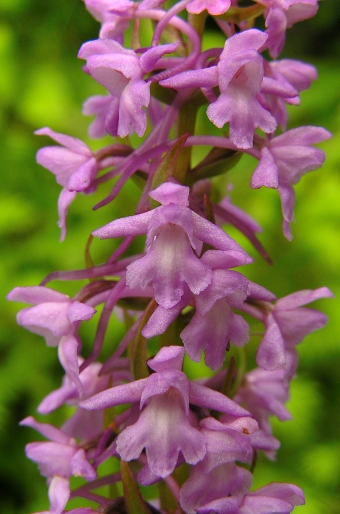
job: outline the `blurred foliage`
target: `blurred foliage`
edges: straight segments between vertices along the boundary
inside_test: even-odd
[[[46,486],[35,465],[24,457],[24,444],[40,437],[30,430],[18,427],[18,421],[33,413],[43,397],[59,385],[62,374],[54,349],[46,347],[42,339],[15,325],[15,315],[19,306],[5,301],[5,296],[15,285],[37,285],[47,273],[57,269],[76,269],[84,266],[84,249],[90,231],[104,224],[119,210],[133,209],[138,197],[137,186],[128,185],[114,206],[90,212],[98,197],[80,195],[70,208],[68,239],[59,246],[56,205],[59,189],[53,176],[35,164],[35,154],[38,148],[50,143],[47,139],[34,136],[33,131],[45,125],[89,142],[86,135],[89,120],[81,115],[81,105],[86,98],[102,90],[80,70],[82,65],[75,57],[83,41],[97,38],[98,25],[85,10],[81,0],[0,0],[0,129],[1,151],[0,167],[3,185],[0,195],[0,224],[1,256],[0,279],[2,318],[0,340],[0,484],[1,512],[8,514],[23,514],[47,509]],[[296,223],[293,227],[294,239],[290,244],[282,237],[280,205],[276,191],[265,190],[253,191],[248,186],[254,160],[244,157],[228,177],[233,186],[232,199],[253,216],[264,228],[261,238],[275,265],[269,267],[237,233],[233,234],[255,258],[255,263],[244,271],[252,279],[282,296],[299,289],[329,286],[338,298],[340,292],[339,269],[340,225],[339,197],[340,191],[340,128],[339,89],[340,71],[337,60],[340,53],[338,0],[321,0],[319,14],[313,19],[297,25],[289,31],[284,56],[303,59],[317,65],[320,79],[301,95],[301,106],[291,108],[290,126],[310,124],[321,125],[332,131],[335,138],[321,145],[328,157],[323,168],[303,178],[297,189]],[[299,484],[306,491],[307,505],[298,509],[301,514],[337,514],[340,510],[340,444],[339,437],[340,415],[340,376],[338,369],[340,354],[340,324],[338,300],[321,300],[314,305],[328,313],[330,320],[326,328],[309,336],[300,347],[301,360],[297,379],[293,381],[291,401],[288,406],[295,418],[285,424],[274,422],[274,433],[283,442],[275,464],[261,458],[255,474],[256,487],[271,481],[285,481]],[[99,263],[110,249],[111,241],[93,245],[93,259]],[[110,338],[119,340],[120,326],[115,321],[110,329]],[[75,293],[75,285],[52,284],[70,294]],[[90,323],[84,338],[91,339],[95,327]],[[60,423],[60,413],[49,416],[51,422]],[[129,195],[129,206],[124,200]],[[91,141],[92,149],[98,144]]]

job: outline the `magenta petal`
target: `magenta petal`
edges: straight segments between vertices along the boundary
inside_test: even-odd
[[[298,291],[280,299],[276,303],[276,309],[285,310],[294,309],[301,306],[312,302],[322,298],[334,298],[333,293],[326,287],[322,287],[315,290],[304,290]]]
[[[198,14],[202,12],[203,10],[207,9],[208,13],[212,15],[217,15],[224,14],[229,8],[231,4],[231,0],[191,0],[188,4],[186,8],[189,13]]]
[[[281,332],[284,338],[287,347],[294,346],[302,341],[306,335],[325,326],[328,320],[327,316],[322,312],[306,308],[300,308],[295,311],[280,311],[274,314],[280,326]]]
[[[219,97],[214,103],[210,104],[207,110],[207,114],[209,118],[217,127],[222,128],[226,122],[230,122],[230,138],[237,147],[243,149],[251,148],[253,145],[253,138],[255,130],[258,127],[267,133],[271,133],[275,130],[277,123],[271,114],[260,105],[258,101],[249,90],[236,84],[231,83],[226,90]]]
[[[282,78],[281,79],[275,79],[268,77],[264,77],[261,86],[261,93],[275,95],[282,98],[287,99],[293,99],[298,96],[298,91],[290,84]]]
[[[297,486],[292,484],[278,483],[273,483],[251,492],[245,497],[240,510],[240,514],[270,514],[274,512],[279,512],[283,514],[288,514],[293,510],[294,506],[303,505],[305,502],[303,491]]]
[[[280,135],[274,138],[271,144],[276,147],[277,146],[307,146],[321,142],[328,139],[332,136],[330,132],[325,129],[321,127],[311,126],[302,126],[287,131]]]
[[[149,193],[149,196],[153,199],[159,202],[164,206],[172,203],[176,205],[180,205],[184,207],[188,207],[189,203],[189,194],[190,190],[189,187],[178,184],[171,182],[165,182]]]
[[[91,319],[96,312],[96,310],[92,307],[86,304],[76,301],[72,301],[69,307],[66,315],[71,324],[72,323],[76,321],[84,320],[86,321]]]
[[[72,336],[63,337],[60,342],[58,349],[58,355],[60,362],[64,369],[67,374],[70,378],[75,384],[81,397],[83,393],[83,388],[79,376],[78,351],[78,342],[76,338]]]
[[[295,88],[299,91],[301,91],[309,88],[312,81],[317,79],[317,72],[315,67],[309,64],[299,61],[291,59],[285,59],[278,61],[274,61],[270,63],[270,67],[274,70],[274,73],[282,76]]]
[[[88,98],[83,105],[83,115],[95,115],[96,117],[89,127],[89,136],[93,138],[100,138],[105,136],[107,132],[113,135],[117,135],[118,121],[119,98],[111,96],[110,94],[105,96],[98,95]]]
[[[43,423],[37,422],[31,415],[21,421],[20,424],[22,426],[27,426],[33,428],[39,432],[45,437],[59,444],[67,445],[70,441],[70,437],[61,430],[51,425]]]
[[[194,514],[198,512],[211,513],[211,509],[204,510],[206,506],[213,502],[224,498],[230,500],[236,499],[236,503],[232,505],[235,510],[230,512],[226,511],[229,514],[238,514],[237,505],[239,505],[244,495],[248,491],[252,481],[252,475],[248,470],[236,466],[235,463],[228,463],[217,466],[210,472],[206,475],[202,470],[202,465],[199,463],[193,471],[190,477],[183,485],[180,492],[180,503],[185,512],[189,514]],[[226,505],[230,505],[229,500]]]
[[[205,437],[207,441],[207,453],[205,458],[201,465],[203,471],[206,473],[210,472],[213,468],[221,464],[238,461],[245,462],[249,462],[252,452],[251,444],[249,435],[229,428],[222,423],[218,426],[214,427],[208,426],[203,422],[212,418],[206,418],[199,423],[202,428],[202,433]],[[257,425],[256,420],[252,421]]]
[[[55,514],[62,514],[69,498],[70,494],[70,488],[69,479],[61,476],[54,476],[51,481],[49,487],[50,511],[48,512]]]
[[[183,372],[172,369],[175,365],[180,363],[175,361],[183,358],[184,350],[180,347],[183,352],[174,356],[174,362],[162,363],[163,366],[159,363],[161,368],[166,364],[171,368],[161,372],[153,373],[149,378],[141,396],[140,407],[142,408],[152,397],[172,392],[177,398],[177,400],[181,405],[187,416],[189,413],[189,382],[187,377]]]
[[[164,333],[165,331],[170,325],[177,317],[183,309],[187,306],[190,301],[192,294],[189,291],[189,295],[184,293],[181,299],[174,307],[166,309],[159,305],[149,319],[142,331],[142,335],[147,338],[150,338]]]
[[[69,399],[71,394],[74,393],[75,387],[67,376],[67,380],[64,380],[62,387],[52,392],[45,397],[40,403],[37,408],[37,412],[44,414],[48,414],[62,405]]]
[[[162,347],[154,358],[148,360],[148,364],[154,371],[158,372],[169,371],[167,370],[181,371],[183,362],[184,354],[184,348],[177,346],[171,346],[167,347]]]
[[[124,218],[117,219],[98,229],[92,232],[93,235],[102,239],[112,238],[117,237],[123,237],[129,235],[137,235],[144,234],[147,232],[150,221],[155,211],[148,211],[148,212]]]
[[[92,56],[97,56],[109,54],[116,54],[121,55],[121,61],[120,66],[124,67],[124,60],[122,56],[127,57],[135,56],[135,53],[131,50],[126,49],[116,41],[108,39],[99,39],[95,40],[89,41],[83,44],[78,53],[78,57],[82,59],[87,59]]]
[[[197,311],[190,322],[180,334],[189,357],[196,362],[200,361],[201,351],[205,350],[205,362],[207,366],[216,371],[221,367],[224,361],[226,352],[230,341],[237,346],[243,346],[249,339],[249,327],[246,321],[242,317],[233,313],[227,299],[219,299],[204,316]]]
[[[217,301],[207,314],[203,315],[197,311],[190,322],[180,334],[186,350],[190,358],[195,362],[199,362],[203,349],[205,352],[205,364],[215,371],[221,367],[224,361],[226,352],[229,342],[229,334],[231,321],[233,314],[227,302],[223,299]]]
[[[241,502],[241,498],[237,497],[228,497],[215,500],[210,502],[206,504],[202,507],[197,510],[197,514],[209,514],[213,513],[234,514],[239,514],[239,506]]]
[[[47,302],[31,307],[25,308],[18,312],[17,317],[18,324],[23,326],[30,331],[44,337],[48,346],[56,346],[59,342],[60,337],[69,333],[71,326],[66,316],[67,311],[69,304],[68,302],[62,303]]]
[[[68,211],[69,206],[76,196],[76,192],[71,192],[66,189],[63,189],[60,194],[58,200],[58,210],[59,218],[58,225],[61,230],[61,235],[60,240],[63,241],[66,235],[66,219]]]
[[[177,48],[180,42],[175,42],[175,43],[156,46],[151,48],[141,55],[140,60],[140,64],[142,68],[145,73],[150,73],[154,68],[157,63],[162,56],[174,52]]]
[[[74,454],[70,462],[71,472],[73,476],[83,476],[87,480],[92,480],[96,478],[97,474],[95,470],[86,458],[85,451],[81,448]]]
[[[163,87],[170,87],[176,89],[199,87],[215,87],[218,83],[218,77],[217,66],[211,66],[211,67],[203,69],[185,71],[167,79],[161,80],[160,83]]]
[[[280,441],[273,436],[267,433],[262,430],[257,430],[256,432],[250,435],[251,445],[253,449],[263,450],[267,452],[275,452],[280,446]]]
[[[234,346],[243,347],[249,340],[249,325],[241,315],[237,315],[235,314],[232,318],[231,322],[230,331],[230,339]]]
[[[54,131],[48,128],[43,128],[36,131],[35,132],[36,135],[44,135],[48,136],[53,139],[58,143],[63,146],[69,149],[73,152],[84,155],[90,156],[91,154],[89,147],[84,143],[80,140]],[[49,147],[52,148],[59,148],[57,147]]]
[[[277,165],[273,156],[268,148],[264,147],[261,151],[261,156],[260,161],[253,174],[251,180],[250,184],[252,188],[259,188],[263,186],[270,188],[278,188],[278,169]]]
[[[175,306],[181,299],[187,286],[194,294],[198,294],[208,286],[210,282],[212,273],[210,268],[197,258],[193,251],[186,234],[181,228],[169,224],[162,227],[157,238],[155,239],[146,256],[130,264],[127,268],[127,283],[131,288],[136,287],[146,288],[150,282],[153,286],[156,300],[158,304],[167,309]]]
[[[212,270],[219,269],[227,269],[251,263],[253,260],[240,246],[240,250],[231,250],[227,251],[217,250],[207,250],[203,255],[201,259],[204,263],[208,265]]]
[[[244,255],[245,259],[250,259],[247,253],[227,234],[221,228],[205,219],[194,212],[192,212],[194,231],[194,235],[202,241],[206,242],[214,247],[219,250],[234,251],[238,252]],[[246,262],[250,262],[249,260]]]
[[[71,176],[68,182],[67,186],[70,191],[75,191],[79,192],[83,191],[90,186],[92,181],[95,177],[96,173],[98,170],[98,164],[95,158],[92,157],[78,167],[78,168]]]
[[[133,75],[140,76],[140,71],[135,56],[125,56],[128,62],[124,73],[116,68],[122,68],[123,60],[121,55],[117,54],[112,54],[108,55],[97,55],[89,57],[87,63],[87,67],[92,77],[100,84],[104,87],[114,96],[119,97],[131,78],[131,71]],[[137,70],[135,70],[133,65],[137,65]],[[133,72],[137,71],[137,74]]]
[[[141,10],[152,9],[156,7],[158,7],[163,4],[166,0],[142,0],[138,6],[138,9]]]
[[[304,495],[302,489],[296,485],[292,484],[284,483],[271,483],[261,488],[251,492],[248,496],[269,496],[279,498],[285,500],[289,502],[293,505],[304,505],[305,501]]]
[[[149,106],[150,100],[150,83],[147,83],[142,80],[133,80],[128,83],[122,92],[120,99],[119,111],[118,134],[121,138],[127,136],[131,131],[135,131],[139,137],[143,136],[146,129],[147,120],[145,111],[141,108]]]
[[[174,470],[180,452],[182,452],[185,459],[189,464],[195,464],[203,459],[206,451],[204,438],[197,429],[191,426],[178,399],[175,393],[157,395],[151,398],[150,402],[142,412],[137,422],[133,425],[128,426],[117,438],[117,450],[123,460],[137,459],[145,446],[149,467],[153,473],[161,477],[166,477]]]
[[[237,514],[273,514],[271,513],[289,514],[293,510],[294,506],[290,503],[284,500],[279,499],[272,497],[260,496],[252,497],[248,495],[245,497],[241,507]]]
[[[267,35],[261,31],[257,29],[249,29],[249,30],[236,34],[231,37],[227,39],[226,43],[225,43],[223,52],[221,55],[221,61],[232,61],[239,56],[243,59],[243,56],[249,54],[249,52],[253,52],[254,58],[257,59],[257,55],[254,52],[259,50],[265,43],[267,39]]]
[[[37,305],[44,302],[64,302],[69,300],[68,296],[57,291],[41,286],[28,286],[26,287],[16,287],[7,295],[7,299],[13,301],[17,301]]]
[[[294,189],[291,184],[282,184],[278,186],[278,190],[281,200],[283,219],[287,223],[283,225],[284,229],[284,234],[289,240],[292,239],[291,232],[290,233],[289,223],[294,220],[294,209],[295,201],[296,197]]]
[[[79,403],[79,406],[86,409],[93,410],[102,409],[118,405],[122,405],[128,403],[139,402],[144,388],[148,379],[142,379],[134,382],[113,387],[97,394],[90,398]]]
[[[67,477],[71,476],[70,461],[77,450],[76,446],[66,445],[49,441],[47,442],[43,442],[29,443],[26,447],[26,451],[27,457],[37,463],[38,463],[40,472],[44,476],[49,477],[56,475]]]
[[[281,52],[284,45],[285,39],[285,34],[287,27],[287,19],[285,13],[281,8],[277,8],[275,7],[270,7],[269,11],[266,17],[266,27],[268,27],[266,32],[268,36],[267,44],[270,53],[273,58],[277,58]]]
[[[267,370],[272,370],[283,367],[285,364],[285,342],[279,327],[273,316],[269,315],[266,321],[266,332],[259,346],[256,357],[256,361],[259,366]]]
[[[274,294],[263,287],[253,282],[249,281],[248,286],[248,296],[254,299],[261,300],[268,302],[271,302],[276,300],[276,296]]]
[[[317,0],[305,0],[303,1],[301,0],[296,2],[288,8],[287,15],[288,27],[290,27],[297,22],[313,17],[316,13],[318,9]]]
[[[196,299],[196,309],[203,315],[207,313],[211,309],[215,302],[223,298],[227,298],[231,306],[236,307],[240,307],[247,296],[248,284],[248,280],[241,274],[235,271],[219,269],[213,270],[213,275],[211,283],[208,288],[203,291]]]
[[[87,162],[91,155],[85,155],[76,153],[66,148],[54,146],[49,147],[44,147],[37,152],[37,163],[44,167],[53,173],[56,177],[57,182],[63,187],[67,187],[70,179],[71,175],[85,163]]]
[[[251,414],[235,402],[223,394],[213,390],[194,382],[190,382],[190,402],[201,407],[205,407],[222,412],[227,413],[233,416],[247,416]]]

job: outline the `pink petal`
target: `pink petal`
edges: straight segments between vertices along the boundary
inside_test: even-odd
[[[73,152],[80,154],[84,156],[90,156],[91,152],[88,146],[80,140],[67,135],[62,134],[54,131],[46,127],[35,131],[35,135],[45,135],[53,139],[61,145],[67,148]],[[59,148],[57,147],[50,147],[53,148]]]
[[[55,476],[50,483],[49,488],[50,512],[54,514],[62,514],[69,498],[70,494],[70,488],[69,479],[64,477],[59,476]]]
[[[68,296],[57,291],[41,286],[28,286],[26,287],[16,287],[8,294],[7,299],[13,301],[17,301],[26,303],[30,303],[36,305],[46,302],[64,302],[69,300]]]

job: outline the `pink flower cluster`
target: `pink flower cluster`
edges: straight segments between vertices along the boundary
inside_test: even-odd
[[[62,240],[66,235],[66,214],[75,195],[103,189],[107,193],[97,208],[112,202],[134,174],[143,184],[135,215],[117,218],[92,233],[100,239],[123,238],[106,263],[80,270],[52,273],[38,286],[14,288],[7,298],[32,305],[18,312],[17,323],[45,338],[47,345],[58,347],[58,357],[66,373],[61,387],[47,396],[38,407],[39,414],[46,415],[65,404],[73,407],[73,414],[60,429],[27,416],[21,423],[40,432],[48,440],[27,445],[27,456],[36,463],[49,484],[50,514],[128,513],[245,514],[289,513],[305,499],[299,486],[276,482],[251,491],[257,453],[261,451],[272,460],[280,444],[272,433],[269,417],[291,419],[285,405],[298,363],[297,346],[307,334],[326,325],[326,315],[304,306],[318,299],[333,296],[329,289],[302,290],[280,298],[235,269],[254,260],[221,226],[227,222],[244,234],[264,258],[270,259],[257,237],[261,227],[219,190],[222,201],[214,203],[212,193],[219,183],[211,178],[227,172],[245,152],[256,160],[249,187],[277,189],[281,199],[284,235],[290,239],[295,199],[294,186],[306,172],[320,168],[325,154],[313,146],[331,136],[324,128],[308,126],[287,130],[287,104],[299,104],[299,92],[308,88],[317,75],[313,66],[290,59],[278,60],[288,27],[317,13],[317,0],[257,0],[243,8],[241,0],[181,0],[165,11],[164,0],[84,0],[87,9],[101,24],[99,39],[84,43],[78,55],[87,62],[83,69],[108,91],[107,95],[88,98],[83,113],[95,116],[89,130],[91,138],[111,135],[113,143],[94,152],[81,140],[44,128],[35,133],[53,138],[59,145],[45,147],[38,151],[37,162],[53,173],[62,187],[58,208]],[[126,320],[126,333],[105,362],[99,362],[108,325],[115,312]],[[254,369],[243,370],[238,362],[250,343],[250,319],[264,326]],[[226,39],[224,47],[202,50],[205,20],[211,15]],[[73,298],[45,286],[51,280],[90,280]],[[86,321],[99,318],[91,353],[84,359],[80,328],[86,330]],[[196,113],[203,106],[208,120],[221,130],[220,135],[200,135],[195,132]],[[198,381],[188,379],[186,361],[202,361],[214,374]],[[145,500],[137,487],[163,483],[170,494]],[[96,489],[118,482],[123,484],[124,497],[106,497]],[[146,235],[144,250],[137,255],[123,256],[136,237]],[[207,147],[207,156],[193,167],[191,153],[195,146]],[[141,45],[147,20],[155,27],[147,47]],[[113,473],[102,476],[100,464],[109,461]],[[83,484],[71,489],[70,477],[83,476]],[[87,499],[84,507],[71,508],[74,497]],[[254,28],[256,19],[264,16],[265,31]],[[138,134],[140,146],[130,145],[129,134]],[[156,353],[152,353],[155,337],[159,341]],[[275,60],[268,60],[262,55],[265,50]],[[131,48],[126,42],[131,35]]]

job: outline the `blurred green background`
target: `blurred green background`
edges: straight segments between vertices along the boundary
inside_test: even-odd
[[[90,231],[108,222],[114,214],[111,206],[89,214],[97,196],[81,196],[71,205],[68,238],[60,244],[57,222],[56,202],[60,189],[52,175],[35,163],[35,154],[39,147],[49,144],[49,140],[32,135],[34,130],[46,126],[87,141],[88,118],[81,116],[81,105],[86,98],[102,90],[81,71],[82,63],[75,57],[83,41],[97,38],[98,25],[85,10],[81,0],[0,0],[0,165],[2,185],[0,192],[0,227],[1,249],[0,285],[1,297],[0,374],[0,511],[9,514],[25,514],[48,509],[45,481],[32,462],[25,459],[24,444],[39,437],[29,429],[18,427],[18,421],[33,413],[43,397],[59,385],[62,374],[54,349],[46,348],[44,340],[16,326],[15,315],[19,306],[5,301],[5,295],[16,285],[36,285],[51,271],[84,267],[84,248]],[[301,59],[317,65],[320,79],[301,95],[301,106],[290,109],[290,126],[311,124],[325,126],[335,137],[321,145],[328,157],[323,168],[304,177],[297,188],[296,222],[293,226],[294,240],[290,244],[281,235],[281,217],[279,199],[275,191],[251,191],[247,184],[255,161],[243,158],[230,176],[234,186],[233,199],[256,218],[264,229],[261,239],[275,263],[271,268],[245,243],[247,250],[256,258],[247,275],[281,296],[300,289],[328,286],[339,297],[340,205],[340,96],[340,40],[338,36],[340,15],[338,0],[323,0],[316,18],[297,25],[289,31],[284,56]],[[288,406],[295,420],[279,424],[274,421],[274,433],[283,442],[276,463],[260,462],[255,474],[255,487],[271,481],[295,482],[305,490],[308,503],[296,511],[302,514],[338,514],[340,510],[340,372],[340,328],[339,303],[336,299],[318,301],[313,305],[325,311],[331,319],[326,328],[309,336],[299,348],[301,359],[298,376],[292,383],[292,397]],[[125,190],[132,208],[139,194],[133,185]],[[95,262],[110,246],[94,246]],[[127,202],[124,197],[115,204],[115,210]],[[58,423],[58,413],[47,418]],[[72,285],[66,291],[72,293]]]

